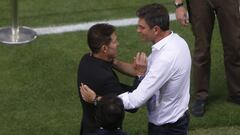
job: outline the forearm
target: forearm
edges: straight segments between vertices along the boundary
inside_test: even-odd
[[[122,60],[117,60],[115,59],[113,63],[114,68],[120,72],[127,75],[132,76],[137,76],[136,73],[135,69],[134,64],[121,61]]]

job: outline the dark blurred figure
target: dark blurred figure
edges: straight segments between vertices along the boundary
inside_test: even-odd
[[[228,90],[228,100],[239,105],[240,105],[240,82],[239,84],[240,76],[240,0],[187,0],[188,5],[190,13],[190,21],[192,25],[192,30],[195,37],[195,47],[193,57],[194,76],[196,100],[192,107],[192,114],[195,116],[200,117],[204,115],[208,95],[210,74],[211,56],[210,48],[212,35],[213,30],[215,22],[215,18],[217,17],[219,27],[222,40],[223,47],[224,53],[224,61],[226,77],[227,84]],[[187,25],[187,13],[183,5],[183,0],[175,0],[176,6],[176,16],[178,21],[183,25]]]
[[[96,113],[96,117],[97,123],[98,123],[100,128],[99,129],[96,133],[95,135],[128,135],[122,131],[121,128],[122,123],[125,115],[123,103],[121,99],[115,96],[105,96],[101,98],[101,99],[98,103]]]

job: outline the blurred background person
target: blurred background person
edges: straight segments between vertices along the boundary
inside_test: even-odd
[[[192,25],[192,29],[195,39],[195,46],[193,56],[194,80],[194,84],[195,96],[196,100],[192,107],[192,114],[195,116],[200,117],[204,115],[206,105],[209,91],[210,68],[211,62],[211,44],[212,34],[215,22],[215,18],[217,18],[223,45],[224,55],[224,60],[226,79],[228,91],[228,101],[235,103],[240,105],[240,82],[239,84],[240,76],[240,0],[187,0],[188,5],[189,9],[190,21]],[[187,13],[183,5],[183,0],[175,0],[176,10],[176,15],[177,19],[181,24],[185,26],[188,22]]]

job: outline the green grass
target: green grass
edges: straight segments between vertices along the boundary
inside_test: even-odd
[[[64,38],[75,38],[78,43],[82,43],[78,39],[79,34],[74,33],[69,35],[62,35],[44,36],[40,37],[30,45],[21,47],[9,47],[1,46],[1,74],[0,72],[1,80],[0,82],[1,86],[1,94],[0,103],[1,113],[0,120],[2,123],[0,134],[4,135],[11,134],[77,134],[79,126],[79,121],[81,114],[79,101],[77,95],[76,84],[75,80],[78,60],[81,55],[79,46],[73,40],[69,40],[69,45],[63,43]],[[78,47],[78,51],[74,49]]]
[[[76,78],[77,67],[81,56],[89,50],[86,44],[86,31],[78,32],[52,35],[40,36],[31,43],[24,46],[6,46],[0,43],[0,122],[0,135],[74,135],[79,134],[80,121],[81,117],[81,107],[77,93]],[[41,26],[57,25],[115,18],[131,17],[135,17],[135,11],[141,4],[155,2],[152,0],[147,1],[139,0],[126,1],[128,0],[102,2],[101,0],[80,0],[82,1],[72,0],[69,2],[58,0],[47,1],[43,0],[39,1],[33,0],[20,1],[20,19],[22,24],[36,27]],[[226,81],[224,71],[222,46],[218,29],[215,29],[212,44],[212,57],[210,95],[206,115],[202,118],[191,117],[190,130],[190,135],[235,135],[240,134],[240,107],[236,105],[226,102],[227,92]],[[137,51],[151,52],[149,44],[141,42],[138,37],[135,26],[118,28],[117,32],[120,40],[119,53],[119,58],[131,62],[133,57]],[[142,107],[137,113],[133,114],[127,113],[124,123],[124,130],[128,132],[132,135],[147,135],[147,119],[145,107]],[[177,23],[172,21],[171,26],[173,30],[186,39],[192,51],[194,47],[194,41],[190,26],[184,28]],[[7,0],[2,0],[0,3],[0,27],[8,25],[9,18],[8,14],[9,9]],[[121,81],[130,84],[131,78],[119,74]],[[173,10],[169,1],[163,0],[172,12]],[[191,99],[194,99],[193,90],[191,87]]]
[[[160,2],[157,0],[150,0],[146,1],[142,0],[87,0],[70,0],[66,2],[65,0],[25,0],[23,1],[19,1],[19,23],[23,25],[32,26],[36,27],[37,26],[55,25],[68,24],[91,21],[94,20],[101,20],[123,18],[130,17],[134,17],[137,8],[144,4],[155,2]],[[11,1],[7,0],[0,0],[0,21],[0,27],[3,26],[9,25],[11,21],[11,16],[10,12],[11,8]],[[172,10],[174,6],[173,7],[172,2],[166,0],[161,1]]]
[[[206,129],[201,128],[197,130],[190,131],[190,133],[188,134],[193,135],[239,135],[240,131],[240,128],[238,127],[218,127],[216,128],[204,128]]]

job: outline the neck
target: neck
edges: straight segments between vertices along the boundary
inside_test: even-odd
[[[104,55],[100,53],[96,53],[92,55],[94,56],[93,57],[106,61],[110,62],[111,61],[113,60],[111,59],[110,59]]]
[[[153,42],[153,44],[154,44],[158,42],[172,33],[171,32],[170,30],[166,30],[168,31],[164,31],[160,33],[159,32],[158,38],[157,36]]]

